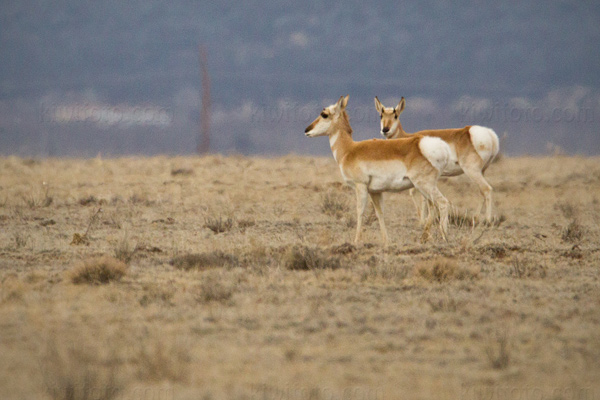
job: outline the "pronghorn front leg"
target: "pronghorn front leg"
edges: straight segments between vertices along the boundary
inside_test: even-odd
[[[363,184],[358,184],[357,182],[356,186],[357,208],[357,227],[355,239],[355,244],[359,243],[362,225],[362,217],[364,213],[366,206],[368,202],[369,193],[368,192],[367,185]]]
[[[380,226],[381,233],[384,245],[388,245],[388,237],[386,228],[384,220],[383,203],[383,197],[382,193],[370,193],[370,197],[371,197]]]

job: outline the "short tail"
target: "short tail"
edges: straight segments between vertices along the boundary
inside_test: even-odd
[[[497,134],[492,129],[485,127],[475,125],[470,128],[469,131],[472,143],[476,151],[483,161],[485,166],[487,166],[492,162],[499,152],[499,140]]]

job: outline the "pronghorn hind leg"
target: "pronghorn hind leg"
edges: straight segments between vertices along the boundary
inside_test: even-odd
[[[483,198],[482,202],[478,208],[476,215],[480,215],[483,211],[485,214],[485,219],[487,223],[491,222],[492,218],[492,188],[484,177],[481,170],[478,166],[469,167],[463,168],[465,173],[478,187]]]
[[[437,179],[433,181],[412,182],[414,185],[421,193],[439,212],[439,228],[444,241],[447,241],[448,219],[448,210],[449,202],[438,189],[436,183]],[[427,237],[430,228],[434,219],[434,210],[431,209],[427,218],[424,230],[423,237]]]
[[[362,184],[356,184],[357,211],[357,224],[356,229],[355,244],[359,243],[361,233],[362,225],[362,219],[366,206],[368,202],[369,195],[368,190],[366,185]]]
[[[413,188],[409,189],[409,195],[410,195],[416,210],[419,221],[421,225],[423,224],[425,219],[424,210],[424,204],[419,204],[417,197],[418,192],[414,189],[416,188]]]
[[[383,197],[382,193],[369,193],[374,206],[375,212],[379,222],[382,238],[385,246],[388,244],[388,236],[384,220],[383,201]]]

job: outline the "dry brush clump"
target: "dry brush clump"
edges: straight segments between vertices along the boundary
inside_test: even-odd
[[[511,358],[511,349],[510,340],[508,332],[505,330],[501,332],[498,332],[493,336],[489,338],[489,342],[485,346],[485,353],[492,369],[505,369],[509,365]]]
[[[330,269],[334,270],[341,267],[341,262],[339,258],[327,255],[326,253],[321,250],[304,246],[292,246],[283,254],[282,263],[284,267],[290,270],[313,270]]]
[[[192,270],[203,270],[213,268],[230,268],[240,266],[240,261],[237,256],[219,251],[212,251],[214,252],[200,253],[195,253],[179,255],[173,258],[170,263],[176,268],[187,271]]]
[[[420,262],[415,267],[415,275],[416,275],[428,281],[441,283],[453,280],[471,280],[479,278],[480,268],[471,267],[470,268],[459,265],[455,260],[443,257],[439,257],[434,259]]]
[[[234,226],[234,221],[231,217],[224,218],[220,215],[219,217],[205,217],[205,222],[204,227],[209,229],[216,234],[227,232],[231,230]]]
[[[348,206],[347,202],[343,196],[340,193],[330,190],[323,194],[322,194],[320,199],[321,203],[321,211],[325,214],[340,219],[348,210]]]
[[[191,291],[196,301],[201,304],[205,303],[216,302],[225,304],[229,303],[234,293],[234,285],[231,283],[224,282],[218,277],[213,275],[209,275],[204,277],[200,284],[194,287]]]
[[[585,231],[583,227],[579,222],[577,218],[573,218],[566,227],[563,228],[561,232],[561,238],[564,242],[575,243],[579,243],[583,238]]]
[[[547,275],[547,268],[543,265],[533,260],[529,259],[523,259],[515,256],[512,261],[509,272],[510,276],[521,279],[524,278],[537,278],[544,279]]]
[[[156,382],[165,380],[175,382],[187,382],[189,378],[190,372],[189,366],[191,359],[189,352],[189,347],[177,340],[169,341],[158,339],[151,340],[147,339],[142,342],[138,350],[135,360],[138,368],[137,373],[139,379]]]
[[[70,279],[73,284],[86,284],[95,285],[104,284],[120,280],[127,272],[127,265],[123,262],[113,257],[107,256],[103,256],[99,257],[94,257],[83,261],[70,272]]]
[[[51,399],[56,400],[110,400],[116,398],[122,391],[123,385],[119,377],[118,361],[109,357],[102,357],[98,349],[88,345],[83,345],[75,341],[66,342],[53,337],[46,342],[46,347],[40,358],[40,367],[46,392]]]

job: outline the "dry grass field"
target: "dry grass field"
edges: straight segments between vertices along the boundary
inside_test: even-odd
[[[331,158],[290,156],[268,159],[261,158],[209,156],[71,160],[30,160],[11,157],[0,159],[0,399],[195,399],[599,399],[600,387],[600,159],[568,157],[503,158],[486,172],[494,190],[496,226],[475,225],[469,215],[480,200],[478,190],[464,176],[442,181],[440,187],[456,209],[446,244],[437,232],[425,243],[408,193],[386,195],[386,218],[392,246],[381,247],[378,225],[370,209],[362,244],[354,248],[355,207],[353,191],[343,185],[337,167]]]

